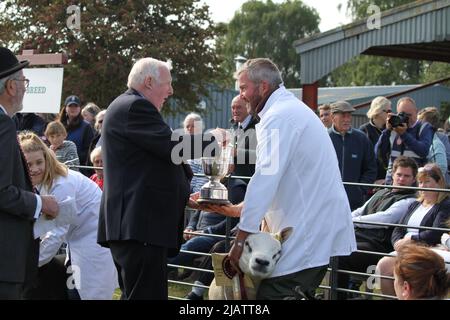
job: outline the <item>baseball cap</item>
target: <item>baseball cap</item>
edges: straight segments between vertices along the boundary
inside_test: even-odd
[[[65,101],[65,106],[67,106],[71,104],[75,104],[79,106],[81,106],[81,103],[79,97],[74,95],[70,95],[72,96],[67,97]]]

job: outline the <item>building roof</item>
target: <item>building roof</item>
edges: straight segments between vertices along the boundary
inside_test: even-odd
[[[450,62],[450,0],[422,0],[392,9],[381,13],[380,25],[379,29],[374,28],[368,19],[362,19],[341,27],[303,39],[298,40],[294,44],[301,60],[301,84],[310,84],[315,82],[352,58],[360,54],[374,55],[446,62]]]

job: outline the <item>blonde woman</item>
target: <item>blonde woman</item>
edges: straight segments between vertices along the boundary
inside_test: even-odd
[[[110,251],[97,245],[97,230],[100,202],[102,193],[98,186],[88,178],[77,172],[68,169],[65,165],[60,163],[49,149],[34,133],[24,132],[19,135],[19,140],[27,162],[33,186],[43,195],[53,195],[60,202],[70,197],[75,200],[77,212],[75,221],[71,224],[53,229],[41,238],[39,261],[39,266],[46,264],[54,257],[63,242],[67,243],[68,256],[70,260],[75,281],[75,291],[71,290],[72,297],[84,299],[112,299],[113,292],[117,286],[117,275]]]
[[[447,228],[447,222],[450,216],[450,201],[448,192],[424,191],[420,191],[418,199],[410,205],[407,211],[399,223],[409,227],[395,227],[391,239],[393,246],[396,251],[400,250],[404,245],[413,243],[434,246],[440,243],[443,231],[429,230],[413,228],[419,226],[443,228]],[[420,188],[440,188],[445,189],[446,184],[440,169],[436,164],[428,164],[418,170],[417,179]],[[378,263],[377,268],[382,275],[389,276],[393,276],[393,272],[395,260],[395,257],[384,257]],[[384,294],[395,295],[393,281],[388,279],[381,279],[381,289]]]
[[[378,96],[372,100],[370,108],[367,113],[368,120],[370,121],[362,125],[359,129],[364,132],[371,142],[375,146],[382,132],[385,128],[386,124],[387,115],[392,112],[391,102],[386,98],[382,96]],[[377,157],[377,179],[374,184],[384,184],[384,180],[386,175],[386,171],[389,160],[387,156],[382,157]]]

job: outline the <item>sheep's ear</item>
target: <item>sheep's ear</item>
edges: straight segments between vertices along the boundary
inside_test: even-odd
[[[287,240],[292,233],[293,232],[293,228],[291,227],[287,227],[282,230],[274,235],[274,237],[282,243]]]

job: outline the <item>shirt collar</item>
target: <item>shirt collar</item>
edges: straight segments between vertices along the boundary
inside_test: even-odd
[[[1,104],[0,106],[0,110],[4,112],[5,114],[9,116],[9,115],[6,110]]]
[[[251,120],[252,116],[250,114],[243,120],[245,121],[242,121],[239,125],[243,128],[241,129],[246,129],[249,124]]]
[[[278,89],[272,92],[265,104],[262,108],[260,112],[259,111],[258,116],[261,120],[264,115],[270,108],[274,103],[280,95],[281,95],[287,91],[284,86],[283,84],[280,84]]]
[[[332,132],[337,133],[335,134],[341,135],[341,133],[336,130],[334,126],[334,123],[331,127]],[[351,134],[353,132],[353,128],[351,126],[350,129],[345,133],[347,134]]]

